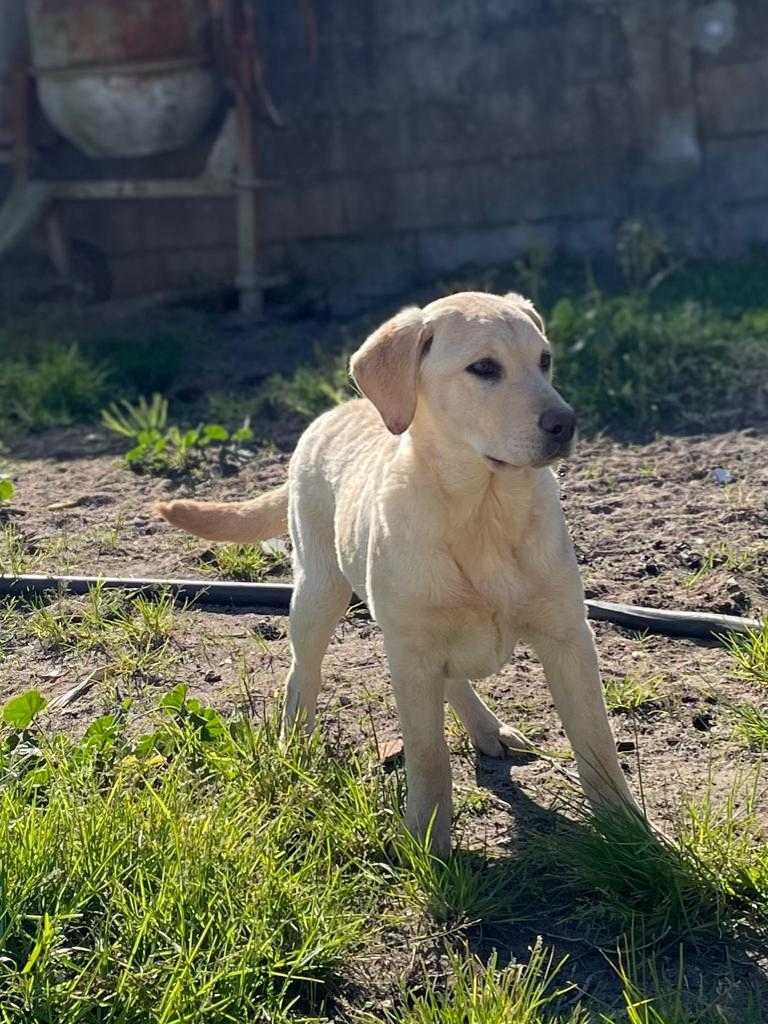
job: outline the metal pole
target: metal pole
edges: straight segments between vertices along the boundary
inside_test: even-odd
[[[236,71],[234,75],[238,132],[238,172],[237,191],[238,245],[238,269],[239,309],[245,319],[256,321],[263,318],[263,292],[258,266],[258,225],[255,139],[253,109],[254,87],[254,62],[256,55],[255,12],[249,0],[240,0],[236,14],[235,51]]]

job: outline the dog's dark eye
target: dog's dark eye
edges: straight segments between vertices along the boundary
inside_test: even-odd
[[[540,367],[543,371],[547,371],[550,369],[552,362],[552,358],[551,353],[547,351],[543,351],[540,358]]]
[[[484,380],[492,381],[496,381],[501,378],[503,371],[501,366],[496,360],[489,358],[485,358],[477,361],[466,367],[466,371]]]

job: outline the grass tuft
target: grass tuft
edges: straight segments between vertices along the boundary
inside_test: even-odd
[[[12,523],[0,524],[0,575],[7,575],[16,576],[30,571],[32,564],[27,548],[26,541],[21,531]]]
[[[768,713],[748,701],[731,705],[728,709],[728,714],[731,720],[734,737],[752,749],[760,751],[768,751]]]
[[[604,684],[606,705],[611,712],[638,712],[652,710],[658,708],[660,701],[660,691],[663,680],[661,675],[636,676],[628,674],[622,677],[615,677],[607,679]]]
[[[760,414],[762,381],[768,371],[768,318],[763,314],[745,314],[735,319],[707,306],[684,301],[659,308],[648,294],[635,292],[613,296],[589,295],[581,300],[568,297],[558,300],[549,317],[549,330],[559,357],[555,373],[566,397],[578,410],[586,431],[601,429],[629,430],[634,434],[651,434],[654,430],[699,429],[705,420],[696,410],[703,395],[709,409],[718,411],[706,418],[709,426],[731,427]],[[728,354],[738,350],[740,360],[732,365]],[[745,389],[746,373],[754,385]]]
[[[110,373],[106,365],[85,355],[75,343],[69,346],[49,344],[26,357],[3,360],[0,387],[0,406],[3,418],[27,429],[38,430],[48,427],[63,426],[94,416],[107,394],[110,384]]]
[[[290,559],[287,553],[279,550],[266,551],[261,546],[229,544],[220,544],[201,555],[198,565],[202,572],[221,578],[234,580],[258,582],[269,576],[287,572],[290,565]]]
[[[395,1010],[380,1008],[376,1019],[352,1009],[354,1020],[414,1024],[758,1024],[759,1016],[708,1015],[712,1002],[693,1003],[682,968],[677,988],[663,985],[652,958],[677,935],[765,925],[768,918],[768,854],[753,811],[760,780],[741,787],[721,809],[709,802],[687,808],[675,844],[655,837],[638,821],[622,816],[589,818],[521,847],[516,857],[492,859],[460,850],[443,865],[400,829],[401,780],[354,756],[332,756],[319,738],[295,734],[287,747],[277,742],[277,723],[225,719],[177,686],[160,700],[148,732],[138,735],[126,707],[93,722],[79,743],[45,732],[46,700],[32,690],[7,704],[0,715],[0,905],[0,1024],[170,1024],[222,1024],[229,1021],[318,1022],[340,1018],[336,998],[348,977],[367,970],[398,928],[422,927],[437,916],[446,946],[450,980],[431,971],[416,994],[404,990]],[[540,906],[545,893],[548,912],[562,900],[565,915],[594,919],[595,905],[629,936],[617,969],[623,1009],[597,1006],[569,980],[561,962],[537,939],[526,962],[499,969],[493,956],[485,965],[464,950],[462,935],[477,920],[519,920]],[[162,613],[147,606],[136,627],[157,634],[165,629]]]
[[[641,820],[619,813],[602,813],[584,817],[576,827],[531,841],[531,854],[547,860],[551,899],[558,894],[574,916],[628,928],[639,922],[655,935],[727,934],[747,919],[762,933],[768,933],[768,847],[755,810],[757,775],[753,786],[741,780],[735,785],[724,805],[716,806],[711,795],[685,806],[673,840],[652,834]]]
[[[728,542],[723,542],[701,551],[701,562],[698,569],[689,576],[686,582],[687,586],[693,586],[697,583],[706,575],[717,570],[746,573],[758,571],[766,562],[766,550],[765,546],[747,547],[736,547]]]
[[[334,355],[319,354],[316,365],[301,366],[289,377],[277,375],[270,377],[265,383],[263,390],[264,400],[273,408],[287,410],[306,420],[311,420],[327,410],[354,396],[349,377],[348,368],[349,352]]]
[[[588,1019],[578,1008],[555,1015],[550,1014],[553,1005],[574,987],[567,984],[558,985],[557,976],[562,964],[555,963],[553,955],[538,942],[532,950],[528,964],[514,964],[500,971],[494,954],[486,965],[475,957],[462,958],[456,951],[450,957],[451,983],[449,991],[437,991],[429,984],[425,994],[415,999],[409,1007],[400,1013],[388,1015],[387,1020],[394,1024],[523,1024],[587,1024]]]
[[[7,619],[10,630],[16,638],[36,639],[46,651],[81,656],[99,654],[103,660],[103,666],[115,677],[139,682],[145,679],[154,680],[164,675],[177,663],[178,655],[173,643],[173,636],[176,625],[176,608],[173,596],[167,592],[151,595],[106,589],[98,584],[80,599],[62,594],[52,600],[36,599],[25,610],[19,606]]]
[[[768,619],[757,629],[750,629],[745,633],[730,633],[725,638],[725,643],[735,663],[735,674],[740,678],[768,686]]]

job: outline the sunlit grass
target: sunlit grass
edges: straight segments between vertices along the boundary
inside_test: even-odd
[[[768,686],[768,620],[757,629],[750,629],[744,633],[730,633],[725,638],[725,642],[734,662],[736,676],[746,680]]]
[[[689,575],[686,581],[687,585],[692,586],[696,584],[706,575],[716,570],[746,573],[757,571],[768,563],[768,549],[765,545],[738,547],[727,542],[721,542],[715,545],[708,547],[701,552],[701,562],[699,568]]]
[[[12,523],[0,524],[0,575],[19,575],[30,571],[32,563],[27,550],[24,537],[20,530]]]
[[[29,602],[17,602],[6,610],[5,623],[9,641],[37,640],[45,653],[97,659],[96,667],[106,669],[116,679],[132,679],[135,683],[144,678],[157,678],[167,674],[179,659],[173,636],[177,626],[177,609],[173,596],[167,592],[149,594],[112,590],[97,585],[81,598],[62,593],[52,599],[48,597],[36,598]]]
[[[707,1000],[691,1003],[682,970],[679,988],[667,988],[653,966],[654,948],[692,936],[725,938],[739,927],[765,936],[768,922],[768,851],[754,810],[760,778],[744,774],[724,803],[710,796],[684,807],[673,841],[655,835],[641,822],[622,815],[589,815],[545,833],[534,831],[505,857],[460,849],[444,864],[402,830],[403,786],[398,773],[388,775],[367,758],[327,750],[319,735],[281,746],[272,720],[258,727],[240,719],[226,720],[176,687],[136,734],[120,710],[94,722],[79,745],[34,723],[14,735],[0,729],[0,939],[0,1023],[5,1024],[169,1024],[219,1024],[226,1021],[324,1022],[339,1019],[333,1000],[341,979],[349,970],[369,971],[369,960],[397,930],[427,927],[446,944],[450,977],[429,973],[417,990],[371,1016],[361,1011],[349,1019],[417,1024],[726,1024],[757,1024],[759,1016],[706,1016]],[[618,961],[622,1009],[581,998],[563,961],[533,937],[530,955],[503,970],[468,955],[461,938],[477,923],[509,927],[538,920],[543,909],[603,943],[625,935]],[[133,629],[157,635],[169,625],[161,606],[132,611]]]
[[[606,704],[610,711],[621,712],[637,712],[657,708],[659,704],[661,687],[663,682],[663,677],[659,675],[634,675],[628,674],[622,677],[614,677],[606,679],[604,683],[604,688]]]
[[[113,523],[107,526],[76,532],[61,530],[49,537],[30,542],[14,523],[0,526],[0,575],[17,575],[50,571],[58,574],[67,573],[89,548],[94,547],[97,556],[114,553],[122,543],[125,524],[123,517],[118,516]]]
[[[390,876],[383,847],[393,821],[379,784],[365,781],[356,762],[328,759],[317,744],[296,744],[291,754],[280,753],[272,729],[254,730],[244,723],[229,731],[200,711],[196,716],[216,738],[204,743],[194,725],[168,729],[124,754],[102,741],[98,754],[60,742],[41,743],[42,759],[30,774],[0,787],[0,930],[0,1020],[5,1024],[38,1021],[140,1024],[302,1020],[305,1013],[322,1011],[327,985],[378,925],[374,872],[382,883]]]
[[[415,999],[410,1006],[398,1013],[388,1014],[385,1019],[393,1024],[511,1024],[586,1024],[590,1019],[578,1008],[560,1013],[553,1012],[553,1004],[574,987],[558,980],[558,976],[562,963],[558,964],[551,953],[538,942],[531,952],[528,962],[499,970],[494,955],[486,965],[475,957],[455,953],[450,957],[451,981],[450,990],[435,990],[434,984],[426,983],[426,992]]]
[[[598,924],[608,921],[626,929],[639,922],[655,933],[725,935],[748,917],[756,928],[768,936],[768,835],[757,814],[757,798],[762,782],[758,771],[738,775],[726,801],[717,801],[709,788],[702,799],[683,804],[675,832],[670,838],[656,835],[638,818],[613,812],[586,815],[580,822],[548,836],[533,839],[532,851],[546,862],[552,875],[547,891],[550,902],[560,899],[570,914]]]
[[[464,950],[456,950],[449,955],[449,978],[446,983],[437,983],[433,977],[426,976],[415,999],[403,991],[401,1009],[387,1013],[384,1019],[388,1024],[761,1024],[764,1018],[756,997],[733,1013],[722,1009],[722,993],[691,990],[682,970],[671,984],[664,979],[653,955],[643,954],[641,945],[626,945],[617,958],[615,968],[620,990],[621,1007],[602,1009],[575,985],[567,982],[568,957],[558,961],[538,938],[525,961],[500,969],[495,953],[486,962]],[[367,1024],[373,1024],[382,1017],[365,1014],[360,1019]]]
[[[278,550],[264,550],[261,546],[229,544],[221,544],[202,555],[198,561],[198,566],[203,573],[221,578],[241,581],[256,582],[264,580],[268,576],[290,571],[290,559],[286,552]]]
[[[768,751],[768,712],[749,702],[742,702],[730,705],[727,710],[732,726],[734,737],[750,748],[760,751]]]

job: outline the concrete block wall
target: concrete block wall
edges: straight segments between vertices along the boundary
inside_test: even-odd
[[[768,3],[757,0],[315,0],[320,36],[319,66],[314,80],[308,76],[291,0],[263,0],[263,47],[275,96],[297,115],[284,130],[260,126],[261,173],[276,182],[260,199],[265,270],[294,272],[327,291],[334,305],[358,305],[466,265],[510,261],[533,246],[589,252],[613,248],[616,226],[630,215],[661,223],[677,247],[708,254],[732,255],[768,238]],[[154,289],[234,277],[235,225],[226,201],[112,204],[107,212],[73,211],[73,224],[109,249],[119,292]]]

